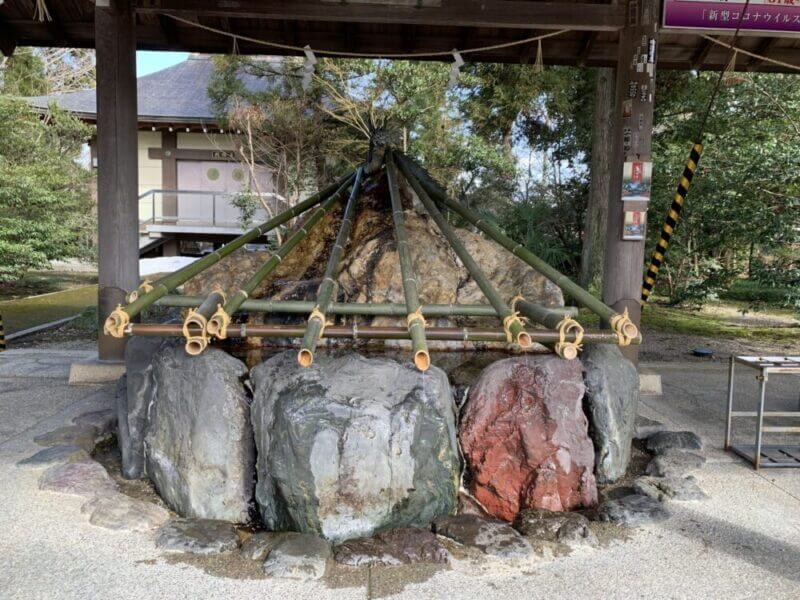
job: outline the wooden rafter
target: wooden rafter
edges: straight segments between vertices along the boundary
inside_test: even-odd
[[[599,31],[617,31],[624,23],[624,6],[581,3],[571,4],[552,2],[527,2],[515,0],[492,0],[460,2],[444,2],[438,7],[333,4],[319,1],[298,2],[289,0],[260,1],[244,0],[233,2],[218,0],[136,0],[136,7],[139,12],[167,12],[182,13],[189,11],[215,17],[228,16],[257,19],[367,23],[525,29],[565,29]]]

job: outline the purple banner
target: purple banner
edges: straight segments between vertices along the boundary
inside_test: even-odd
[[[714,30],[736,30],[741,17],[741,30],[750,31],[800,33],[800,0],[751,0],[743,16],[744,2],[730,2],[726,0],[664,0],[663,27],[670,28]]]

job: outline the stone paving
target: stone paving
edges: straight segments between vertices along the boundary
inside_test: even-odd
[[[664,397],[643,397],[639,413],[666,424],[672,431],[692,430],[701,437],[708,460],[694,475],[709,499],[689,502],[668,502],[671,518],[630,531],[625,536],[600,540],[600,548],[579,545],[566,556],[538,555],[520,563],[466,556],[448,566],[406,565],[387,567],[361,567],[347,576],[336,572],[318,580],[303,581],[266,578],[261,570],[238,569],[219,558],[170,553],[155,546],[156,532],[114,531],[91,524],[89,515],[80,512],[86,498],[39,490],[38,481],[44,467],[16,464],[42,449],[33,438],[71,423],[78,414],[107,408],[113,396],[114,385],[69,386],[66,382],[71,361],[90,359],[91,351],[13,350],[0,355],[0,530],[4,533],[0,557],[0,598],[368,598],[372,597],[423,598],[617,598],[748,597],[797,598],[800,587],[800,470],[753,471],[744,462],[721,451],[727,371],[724,364],[650,364],[664,376]],[[768,401],[777,407],[796,409],[798,400],[796,380],[773,378]],[[754,398],[755,384],[751,374],[740,373],[736,388],[740,398]],[[738,435],[752,434],[752,422],[736,429]]]

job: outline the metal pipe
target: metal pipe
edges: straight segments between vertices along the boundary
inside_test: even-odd
[[[207,327],[208,333],[216,337],[226,338],[226,330],[232,316],[238,311],[242,304],[257,287],[292,251],[298,245],[332,208],[334,204],[340,200],[341,196],[350,184],[349,180],[340,186],[338,190],[320,205],[311,215],[251,277],[235,295],[222,307],[218,309],[208,322]]]
[[[386,316],[404,316],[408,314],[406,304],[392,303],[343,303],[331,302],[327,313],[339,315]],[[493,306],[484,304],[422,304],[421,309],[424,317],[498,317],[497,312]],[[310,301],[248,299],[240,307],[240,312],[262,313],[308,314],[317,303]],[[173,294],[162,297],[155,305],[182,308],[196,308],[203,302],[204,297]],[[577,316],[579,310],[573,306],[553,308],[547,309],[562,316]]]
[[[352,228],[352,222],[361,186],[362,177],[364,170],[362,166],[357,170],[351,193],[343,213],[341,225],[328,261],[323,279],[317,291],[317,304],[308,319],[302,346],[298,354],[298,361],[301,366],[308,367],[313,363],[313,353],[326,325],[326,316],[334,289],[335,278],[339,263],[345,247],[349,239]]]
[[[488,236],[549,279],[580,304],[588,308],[611,325],[612,329],[627,343],[631,343],[639,334],[638,327],[628,318],[627,314],[620,314],[548,264],[543,260],[504,234],[500,228],[484,219],[480,215],[452,200],[427,172],[405,155],[398,153],[401,168],[406,169],[418,177],[425,190],[438,201],[464,218],[482,231]]]
[[[396,170],[390,149],[386,158],[386,171],[390,195],[396,242],[401,270],[401,275],[404,293],[407,316],[408,331],[412,341],[413,362],[420,371],[426,371],[430,365],[430,357],[427,347],[425,332],[426,323],[420,305],[416,278],[409,250],[403,208],[398,187]]]
[[[345,177],[302,202],[254,228],[212,253],[160,279],[152,285],[151,289],[142,295],[135,298],[125,307],[119,306],[109,315],[104,325],[104,334],[122,338],[125,328],[132,318],[186,281],[248,243],[255,240],[271,230],[285,223],[326,199],[344,183],[352,179],[354,174]]]
[[[427,339],[441,341],[490,342],[507,343],[506,334],[504,330],[487,328],[430,327],[426,329]],[[355,325],[329,326],[323,330],[323,338],[339,339],[343,338],[355,340],[366,339],[408,339],[407,327],[390,326],[380,327],[368,326],[362,327]],[[230,325],[228,329],[228,338],[269,337],[302,338],[306,329],[303,325],[246,325]],[[182,337],[182,326],[178,324],[145,324],[131,323],[126,328],[125,335],[140,336],[173,337]],[[589,331],[584,333],[584,342],[596,344],[618,344],[618,337],[611,331]],[[550,330],[533,330],[528,332],[533,342],[545,344],[558,341],[560,333]],[[570,334],[567,341],[574,341],[574,336]],[[638,339],[632,343],[639,343]]]
[[[412,186],[428,212],[452,247],[468,271],[502,319],[504,328],[508,333],[509,340],[517,343],[524,348],[530,347],[532,343],[530,335],[526,332],[520,320],[502,299],[488,278],[458,238],[450,225],[435,205],[421,184],[409,170],[404,167],[404,163],[400,162],[400,167],[406,179]]]

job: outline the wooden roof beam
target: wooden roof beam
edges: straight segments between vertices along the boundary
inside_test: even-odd
[[[177,31],[176,22],[172,19],[164,15],[158,15],[159,24],[162,31],[163,37],[167,45],[171,48],[180,48],[180,42]]]
[[[225,0],[135,0],[136,10],[140,12],[191,13],[204,16],[281,20],[365,23],[523,29],[566,29],[592,31],[616,31],[625,24],[625,8],[622,4],[612,5],[583,3],[531,2],[515,0],[471,0],[457,3],[449,0],[442,0],[442,6],[430,7],[354,4],[317,0],[299,2],[291,0],[239,0],[232,2]]]
[[[764,38],[753,52],[762,56],[768,56],[770,52],[779,38],[775,37],[770,37],[768,38]],[[750,57],[750,58],[746,65],[746,70],[751,71],[756,70],[764,61],[758,58]]]
[[[6,57],[11,57],[17,46],[15,30],[4,20],[0,17],[0,53]]]
[[[581,45],[581,49],[578,56],[577,64],[582,67],[586,65],[598,35],[594,32],[585,33]]]

